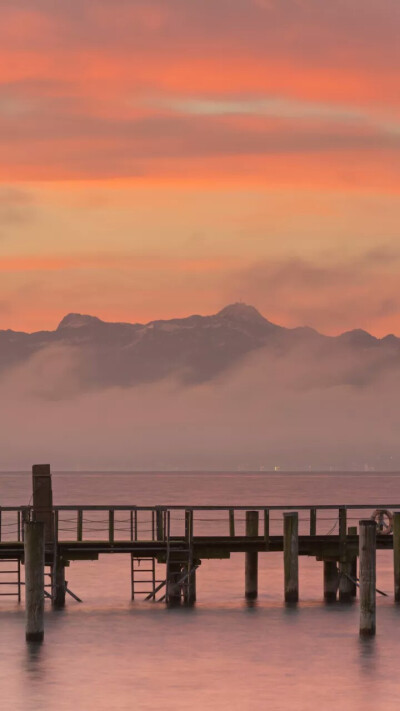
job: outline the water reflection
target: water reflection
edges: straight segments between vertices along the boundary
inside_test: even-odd
[[[43,642],[26,642],[24,661],[24,669],[31,680],[39,681],[43,679],[44,669],[42,661],[43,657]]]

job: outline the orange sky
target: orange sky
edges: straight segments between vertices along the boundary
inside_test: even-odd
[[[228,0],[192,2],[185,0],[103,0],[61,3],[45,0],[0,2],[0,328],[28,329],[53,328],[67,311],[89,312],[108,319],[133,321],[215,311],[229,301],[241,299],[255,304],[267,317],[289,326],[306,323],[329,333],[362,326],[379,335],[392,330],[400,335],[399,250],[400,135],[399,50],[400,11],[397,0],[323,3],[318,0]]]

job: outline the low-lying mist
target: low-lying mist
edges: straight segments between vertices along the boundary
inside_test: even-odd
[[[86,386],[84,376],[89,364],[81,362],[82,355],[71,347],[47,347],[22,365],[5,372],[0,381],[0,414],[1,470],[26,469],[34,462],[50,462],[54,469],[257,469],[359,468],[396,468],[400,466],[399,423],[400,369],[395,358],[383,362],[374,349],[354,353],[350,346],[336,346],[333,352],[325,347],[300,345],[282,356],[265,348],[253,352],[227,371],[211,380],[194,385],[176,376],[146,385],[91,389]]]

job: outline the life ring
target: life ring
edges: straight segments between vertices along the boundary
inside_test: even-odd
[[[383,535],[387,535],[392,533],[393,529],[393,514],[390,510],[386,509],[376,509],[373,513],[371,517],[376,522],[377,528],[377,533]]]

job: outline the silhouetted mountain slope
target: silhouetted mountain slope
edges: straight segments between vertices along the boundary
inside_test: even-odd
[[[55,331],[44,331],[28,334],[9,330],[0,332],[0,369],[3,373],[51,347],[61,357],[65,349],[74,354],[82,387],[127,386],[159,380],[169,375],[175,375],[185,382],[201,382],[209,380],[232,367],[247,355],[259,349],[267,349],[279,358],[298,348],[298,358],[306,361],[310,350],[321,359],[335,357],[341,365],[341,382],[355,384],[398,361],[400,350],[400,340],[391,335],[380,340],[361,330],[350,331],[337,337],[327,337],[308,327],[289,329],[273,324],[262,316],[254,307],[241,303],[227,306],[215,315],[207,316],[192,315],[186,318],[154,321],[147,324],[109,323],[92,316],[71,313],[64,317]],[[349,353],[357,356],[356,367],[353,360],[347,376],[343,363]],[[364,365],[358,373],[358,363]]]

